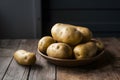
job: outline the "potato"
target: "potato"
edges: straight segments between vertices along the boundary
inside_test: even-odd
[[[50,45],[47,49],[47,55],[55,58],[66,59],[67,58],[71,58],[73,54],[72,51],[72,49],[68,44],[64,43],[54,43]]]
[[[93,42],[86,42],[88,43],[79,44],[76,46],[75,47],[73,51],[75,55],[75,58],[78,59],[89,58],[95,55],[97,51],[97,47],[95,43]]]
[[[46,51],[49,45],[55,42],[55,40],[50,36],[45,36],[41,38],[38,43],[38,50],[44,53],[46,53]]]
[[[14,58],[19,64],[24,65],[31,65],[35,63],[36,59],[36,57],[34,53],[25,51],[26,50],[17,50],[14,54]]]
[[[98,51],[102,51],[104,49],[104,45],[102,41],[94,39],[91,39],[91,41],[95,43],[98,49]]]
[[[75,26],[67,24],[58,23],[56,24],[52,27],[51,32],[52,36],[56,41],[66,43],[70,45],[74,45],[73,46],[81,42],[82,38],[82,36],[81,32],[76,29]]]
[[[83,42],[87,42],[91,40],[92,36],[92,31],[89,31],[91,30],[86,27],[83,27],[79,26],[75,28],[77,29],[77,30],[81,32],[83,36],[82,41]]]

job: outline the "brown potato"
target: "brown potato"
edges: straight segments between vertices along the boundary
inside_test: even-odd
[[[38,50],[44,53],[46,53],[46,51],[49,45],[55,42],[55,40],[50,36],[45,36],[41,38],[38,43]]]
[[[67,24],[58,23],[54,25],[51,30],[51,33],[54,39],[59,42],[63,42],[69,44],[69,45],[73,45],[73,46],[81,42],[82,38],[82,36],[81,32],[76,29],[75,26]]]
[[[97,47],[95,43],[93,42],[89,42],[81,44],[80,44],[76,46],[75,47],[73,51],[75,55],[75,58],[78,59],[89,58],[95,55],[97,51]]]
[[[36,59],[36,57],[34,53],[25,51],[26,50],[17,50],[14,54],[14,58],[17,62],[18,63],[22,65],[31,65],[35,63]]]
[[[67,58],[71,58],[73,54],[72,52],[72,48],[68,45],[65,43],[54,43],[50,45],[47,49],[47,55],[55,58],[66,59]]]
[[[102,41],[100,40],[95,39],[91,39],[91,41],[95,43],[98,49],[98,51],[102,51],[104,49],[104,45]]]
[[[87,42],[91,40],[92,36],[92,31],[89,31],[91,30],[86,27],[79,26],[75,28],[77,29],[77,30],[81,32],[83,36],[82,41],[83,42]]]

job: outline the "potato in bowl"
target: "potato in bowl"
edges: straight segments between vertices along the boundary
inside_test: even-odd
[[[46,51],[49,45],[56,42],[55,41],[51,36],[45,36],[41,38],[38,43],[38,48],[41,52],[46,53]]]
[[[104,49],[99,50],[102,46],[102,44],[95,41],[93,41],[91,40],[93,36],[92,32],[89,28],[81,26],[77,26],[69,24],[57,23],[51,28],[51,31],[52,39],[56,41],[57,42],[50,43],[46,48],[46,50],[45,55],[39,48],[38,50],[39,54],[52,63],[57,64],[55,65],[66,66],[73,66],[84,65],[96,60],[101,57],[104,52]],[[41,47],[45,47],[43,46],[41,45]]]
[[[72,49],[70,46],[65,43],[55,43],[51,44],[47,49],[47,52],[46,52],[48,56],[50,56],[56,58],[65,59],[72,58],[73,54]]]
[[[70,45],[74,45],[73,46],[81,42],[82,38],[82,36],[81,32],[78,31],[75,26],[67,24],[64,24],[58,23],[54,25],[51,30],[51,34],[54,40],[57,40],[55,41],[66,43]]]

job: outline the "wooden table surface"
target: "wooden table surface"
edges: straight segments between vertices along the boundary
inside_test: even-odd
[[[8,39],[0,40],[0,80],[120,80],[120,38],[116,38],[112,37],[113,38],[96,38],[103,41],[105,45],[105,52],[102,58],[90,64],[85,66],[73,67],[63,67],[57,66],[48,62],[38,54],[37,49],[37,47],[38,39]],[[24,49],[36,53],[37,60],[34,66],[22,66],[16,63],[16,62],[13,58],[13,53],[19,49]]]

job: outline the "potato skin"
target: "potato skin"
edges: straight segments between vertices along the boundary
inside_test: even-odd
[[[92,31],[86,27],[79,26],[75,28],[82,33],[83,37],[81,42],[87,42],[91,40],[92,36]]]
[[[49,45],[56,42],[55,41],[51,36],[45,36],[41,38],[38,43],[38,47],[39,51],[44,52],[42,53],[46,53],[46,51]]]
[[[81,42],[82,38],[82,34],[75,28],[75,26],[68,24],[56,23],[58,24],[56,24],[52,27],[51,32],[52,36],[56,41],[66,43],[73,46]]]
[[[86,42],[88,43],[79,44],[76,46],[75,47],[73,51],[76,59],[90,58],[91,57],[95,55],[97,51],[97,47],[95,43],[93,42]]]
[[[16,61],[18,63],[22,65],[31,65],[35,63],[36,59],[36,57],[34,53],[25,51],[26,50],[17,50],[14,54],[14,58]]]
[[[70,58],[73,56],[72,49],[70,46],[65,43],[54,43],[50,45],[47,49],[47,55],[55,58],[65,59]]]
[[[98,49],[98,51],[100,51],[104,50],[104,45],[102,41],[101,40],[91,39],[91,41],[95,43]]]

